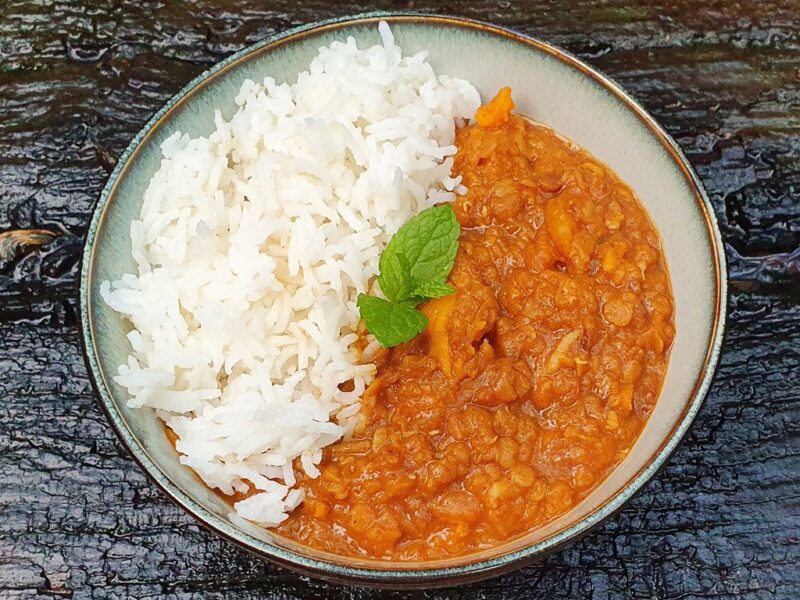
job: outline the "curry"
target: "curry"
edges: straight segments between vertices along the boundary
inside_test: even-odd
[[[327,449],[318,479],[303,478],[307,499],[276,531],[310,546],[339,554],[405,561],[440,559],[496,546],[543,524],[573,508],[626,456],[639,435],[658,398],[674,333],[672,295],[659,237],[636,196],[609,168],[549,129],[513,114],[510,93],[504,89],[490,105],[480,108],[474,124],[458,130],[454,172],[461,175],[468,192],[456,200],[453,208],[462,227],[458,253],[449,281],[457,293],[425,303],[421,308],[430,323],[423,334],[379,357],[377,377],[362,398],[362,422],[351,438]]]

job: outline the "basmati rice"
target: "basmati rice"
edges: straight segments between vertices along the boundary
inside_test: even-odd
[[[181,462],[195,470],[207,484],[227,494],[250,491],[253,495],[234,505],[238,516],[266,526],[278,525],[303,499],[292,466],[296,458],[309,478],[317,476],[323,448],[344,436],[358,418],[359,398],[374,376],[373,342],[361,358],[354,346],[358,321],[357,294],[368,291],[377,272],[380,252],[397,229],[420,209],[454,198],[454,190],[463,190],[459,177],[451,177],[455,127],[474,113],[480,102],[477,90],[466,81],[435,74],[424,53],[404,57],[385,23],[379,25],[383,44],[360,50],[352,38],[323,47],[294,84],[244,81],[234,102],[239,109],[228,122],[216,111],[214,132],[195,139],[178,131],[162,144],[163,159],[144,194],[140,217],[130,225],[132,252],[138,272],[101,285],[102,298],[131,322],[131,354],[114,379],[130,393],[129,406],[152,408],[177,435]],[[339,384],[353,382],[344,392]]]

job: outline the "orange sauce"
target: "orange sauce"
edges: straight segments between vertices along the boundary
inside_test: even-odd
[[[501,90],[494,101],[478,111],[476,124],[458,130],[455,168],[469,192],[455,201],[454,208],[463,230],[450,282],[457,294],[421,306],[429,318],[428,331],[381,356],[376,379],[363,396],[362,420],[351,439],[326,448],[319,479],[300,476],[308,497],[276,531],[313,547],[345,555],[409,561],[445,558],[497,545],[544,524],[574,507],[627,455],[655,405],[664,376],[673,335],[673,301],[659,237],[638,199],[606,166],[545,127],[512,114],[510,91]]]

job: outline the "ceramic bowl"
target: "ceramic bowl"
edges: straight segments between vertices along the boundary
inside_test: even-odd
[[[80,309],[86,358],[99,399],[121,440],[148,475],[181,507],[216,533],[270,561],[326,579],[382,586],[435,586],[475,580],[515,568],[581,536],[619,508],[650,479],[671,454],[696,415],[709,386],[718,358],[724,323],[726,290],[724,255],[714,215],[700,182],[675,143],[645,110],[612,81],[564,51],[537,40],[488,24],[455,18],[409,14],[367,15],[299,27],[268,39],[234,55],[194,79],[148,122],[122,155],[101,196],[88,231],[81,272]],[[100,300],[99,283],[135,270],[130,251],[129,224],[140,212],[143,191],[160,162],[159,145],[176,129],[194,136],[210,134],[215,106],[228,118],[235,109],[233,99],[243,78],[291,80],[307,66],[319,47],[351,35],[361,44],[379,43],[377,23],[386,18],[405,53],[427,50],[436,72],[470,79],[488,100],[500,86],[512,85],[518,111],[557,130],[605,162],[638,193],[662,237],[675,297],[676,334],[662,394],[642,434],[628,456],[604,482],[571,511],[544,526],[498,548],[460,558],[411,564],[347,558],[314,550],[255,527],[230,521],[231,505],[208,489],[193,472],[181,465],[154,412],[128,409],[125,394],[111,379],[129,351],[126,324]]]

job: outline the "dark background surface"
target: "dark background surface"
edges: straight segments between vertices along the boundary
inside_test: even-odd
[[[644,104],[680,143],[708,189],[721,225],[730,266],[729,324],[719,374],[693,429],[663,472],[617,516],[583,540],[537,565],[479,585],[419,594],[425,598],[800,598],[800,2],[508,2],[488,1],[339,3],[242,0],[163,1],[135,0],[0,0],[0,232],[44,228],[54,236],[4,236],[0,245],[0,597],[144,598],[148,597],[379,598],[381,593],[325,585],[267,565],[200,528],[150,484],[119,444],[95,402],[79,351],[76,321],[76,281],[81,243],[94,204],[117,156],[153,112],[195,75],[234,51],[290,27],[323,18],[375,9],[416,9],[468,16],[502,24],[565,47],[616,79]]]

